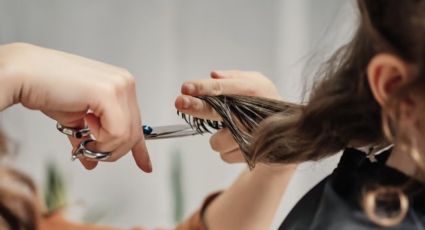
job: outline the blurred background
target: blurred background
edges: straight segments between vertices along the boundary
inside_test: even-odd
[[[0,0],[0,44],[15,42],[25,42],[73,53],[126,68],[136,77],[143,122],[152,125],[163,125],[183,122],[176,114],[173,101],[179,93],[181,83],[186,80],[208,78],[211,70],[235,69],[260,71],[274,81],[285,99],[300,103],[306,86],[310,85],[319,64],[327,59],[332,52],[350,38],[355,22],[354,1],[342,0],[170,0]],[[149,141],[148,145],[153,163],[154,171],[150,176],[139,171],[130,155],[113,164],[102,163],[94,171],[87,171],[77,162],[70,162],[71,149],[65,137],[56,131],[54,122],[37,112],[27,110],[19,106],[15,106],[1,114],[1,125],[12,141],[18,154],[12,160],[12,164],[32,176],[41,189],[46,182],[47,166],[49,162],[56,166],[66,187],[67,215],[72,219],[124,227],[140,226],[151,227],[160,226],[165,227],[172,226],[183,217],[187,216],[199,206],[207,194],[228,187],[245,165],[227,165],[209,148],[208,135],[174,140]],[[338,156],[318,163],[306,163],[299,168],[282,202],[273,228],[277,227],[291,208],[306,191],[332,170],[338,160]]]

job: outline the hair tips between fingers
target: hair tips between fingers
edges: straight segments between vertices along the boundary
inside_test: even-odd
[[[252,155],[251,146],[253,143],[253,134],[255,131],[265,119],[274,115],[279,114],[286,116],[289,116],[301,110],[302,106],[281,101],[259,97],[232,95],[221,95],[217,96],[198,96],[196,97],[204,101],[216,111],[222,119],[222,122],[199,118],[183,113],[177,112],[192,128],[200,133],[210,132],[223,128],[228,128],[237,143],[242,151],[247,162],[250,168],[254,168],[255,162]]]

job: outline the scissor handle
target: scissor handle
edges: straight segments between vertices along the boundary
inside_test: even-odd
[[[78,129],[65,126],[59,123],[57,123],[56,127],[58,128],[56,129],[66,135],[76,137],[74,138],[80,139],[84,137],[90,136],[91,133],[90,132],[89,128]]]
[[[72,160],[75,160],[79,158],[83,157],[98,161],[104,161],[108,159],[111,155],[111,153],[109,152],[96,152],[91,150],[86,147],[89,143],[94,141],[92,137],[88,139],[84,140],[80,143],[78,147],[72,154]],[[71,136],[75,138],[80,139],[84,137],[89,137],[91,134],[89,128],[78,129],[65,126],[59,123],[57,123],[56,128],[57,126],[57,130],[66,135]]]
[[[56,126],[57,130],[66,135],[74,137],[78,139],[92,135],[91,134],[90,130],[88,127],[80,129],[64,126],[62,124],[58,123],[57,124]],[[143,125],[142,129],[144,134],[145,135],[149,135],[151,134],[153,130],[152,127],[151,127],[147,125]]]
[[[87,139],[82,141],[79,145],[77,149],[73,152],[72,159],[73,160],[83,157],[99,161],[104,161],[111,157],[111,152],[98,152],[88,149],[87,145],[91,142],[95,141],[91,134],[89,128],[80,129],[64,126],[57,122],[57,130],[66,135],[74,137],[80,139],[84,137],[90,137]],[[200,133],[189,126],[183,125],[165,126],[153,128],[147,125],[143,125],[142,129],[146,140],[155,139],[163,139],[168,138],[190,136],[195,135]],[[158,130],[153,131],[157,128]]]
[[[80,139],[84,137],[90,137],[90,138],[82,141],[79,145],[77,149],[72,153],[72,161],[83,157],[98,161],[104,161],[110,158],[111,154],[110,152],[98,152],[90,150],[87,145],[95,140],[90,136],[91,133],[88,127],[80,129],[64,126],[58,122],[56,126],[58,131],[66,135],[71,136],[75,138]],[[150,135],[153,130],[151,126],[143,125],[143,131],[144,135]]]
[[[111,154],[110,152],[95,152],[88,149],[87,146],[89,143],[95,141],[92,139],[88,139],[83,141],[79,144],[79,145],[77,149],[73,152],[72,156],[72,160],[75,160],[79,158],[83,157],[98,161],[104,161],[110,158]]]

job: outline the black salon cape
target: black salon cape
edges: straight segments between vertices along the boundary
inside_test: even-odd
[[[410,230],[425,230],[425,185],[413,180],[396,170],[385,165],[390,153],[389,150],[377,156],[378,162],[373,163],[367,158],[365,153],[355,149],[346,149],[337,168],[327,177],[306,194],[297,204],[289,214],[278,230],[368,230],[375,229]],[[409,183],[407,194],[409,198],[409,209],[406,219],[398,226],[387,228],[378,226],[370,221],[361,208],[361,195],[364,187],[368,185],[405,185]]]

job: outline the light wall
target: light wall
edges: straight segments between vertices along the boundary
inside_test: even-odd
[[[142,119],[146,124],[159,125],[182,122],[175,114],[174,101],[183,80],[206,78],[211,70],[220,69],[256,70],[262,72],[276,82],[284,97],[293,101],[300,101],[304,83],[308,82],[318,63],[345,40],[347,33],[352,28],[351,1],[327,0],[318,1],[310,0],[291,1],[287,0],[218,0],[214,1],[184,0],[26,0],[0,0],[0,44],[18,41],[26,42],[74,53],[127,68],[133,73],[137,80],[138,97],[142,112]],[[100,214],[100,223],[124,227],[139,226],[173,226],[173,199],[171,193],[171,160],[176,154],[181,156],[183,164],[184,206],[186,216],[198,207],[206,194],[228,186],[244,166],[225,165],[216,153],[209,149],[208,136],[172,140],[152,141],[148,143],[155,171],[151,176],[137,170],[130,155],[113,164],[102,164],[94,171],[86,171],[76,162],[70,162],[70,148],[65,137],[55,130],[55,123],[37,112],[25,110],[18,105],[2,113],[2,126],[19,148],[19,154],[14,160],[16,166],[31,175],[40,186],[43,182],[45,161],[52,160],[63,170],[68,185],[70,201],[70,217],[77,219],[92,211]],[[320,163],[309,163],[301,167],[283,201],[274,226],[278,224],[303,193],[334,168],[336,158]]]

